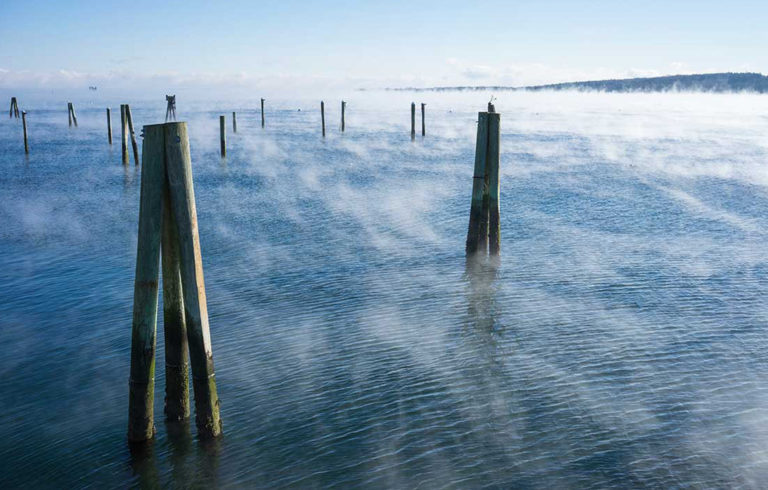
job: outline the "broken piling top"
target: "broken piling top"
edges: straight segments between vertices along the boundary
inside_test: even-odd
[[[168,244],[162,256],[178,253],[178,277],[173,269],[162,281],[179,281],[163,300],[172,306],[171,313],[177,316],[183,310],[195,398],[196,416],[199,437],[208,438],[220,435],[222,430],[216,386],[206,300],[187,128],[185,123],[171,123],[144,126],[140,203],[132,335],[128,438],[132,441],[146,441],[154,436],[153,400],[159,273],[161,248]],[[178,370],[165,381],[179,384],[170,390],[174,397],[185,397],[183,370]],[[185,416],[184,400],[177,398],[169,414],[177,420]],[[174,342],[176,351],[183,348],[180,331],[176,331],[165,340]],[[163,228],[163,209],[169,209],[175,226]]]
[[[500,252],[499,176],[500,136],[500,114],[493,112],[479,112],[478,117],[478,124],[469,225],[466,244],[466,255],[471,257],[482,252],[497,256]],[[489,109],[493,109],[493,105],[489,103]]]

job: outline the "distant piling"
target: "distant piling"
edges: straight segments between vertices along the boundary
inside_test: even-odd
[[[111,113],[111,109],[107,107],[106,112],[107,121],[108,137],[108,141],[111,146],[113,142],[112,139],[112,132]]]
[[[321,101],[321,120],[322,136],[325,137],[326,133],[325,129],[325,125],[324,106],[324,101]]]
[[[122,162],[125,166],[129,163],[128,148],[127,121],[126,110],[126,105],[122,103],[120,107],[121,113],[121,131],[122,139],[121,152]]]
[[[225,116],[221,115],[219,119],[220,125],[220,145],[221,157],[226,157],[226,135],[225,120]]]
[[[236,112],[233,111],[232,114],[233,132],[234,133],[238,132],[237,131],[237,125],[236,116]]]
[[[22,111],[21,113],[23,128],[23,133],[24,149],[26,154],[30,153],[29,152],[29,149],[27,133],[26,115],[26,111]]]
[[[169,120],[176,121],[176,100],[175,95],[167,95],[165,96],[167,103],[165,121],[168,122]]]
[[[14,116],[19,119],[19,111],[17,99],[16,97],[11,97],[10,105],[9,118],[13,118]]]
[[[75,128],[76,127],[78,126],[76,115],[73,104],[72,102],[68,102],[68,110],[69,124],[70,128],[74,123]]]
[[[425,103],[421,103],[421,125],[422,135],[424,138],[425,134]]]
[[[261,127],[263,128],[266,126],[265,125],[264,104],[265,100],[264,98],[261,98]]]
[[[166,413],[169,418],[180,421],[189,414],[189,399],[185,366],[183,337],[186,336],[192,374],[198,435],[203,439],[219,436],[222,431],[209,328],[187,129],[186,122],[144,126],[138,244],[134,295],[129,402],[128,440],[135,442],[147,441],[155,435],[153,408],[158,291],[161,251],[163,259],[163,274],[166,327],[166,344],[171,343],[173,355],[166,354]]]
[[[125,104],[125,114],[128,126],[134,158],[135,163],[138,167],[139,163],[138,148],[133,124],[132,117],[129,104]]]
[[[497,256],[500,252],[499,176],[500,136],[500,116],[489,103],[489,112],[479,112],[478,117],[478,124],[470,215],[466,246],[466,253],[468,257],[474,256],[479,253],[489,253]]]
[[[415,103],[411,102],[411,139],[415,139]]]
[[[342,100],[341,105],[341,132],[345,132],[345,114],[346,102]]]

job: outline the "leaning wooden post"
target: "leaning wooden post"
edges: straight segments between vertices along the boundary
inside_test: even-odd
[[[226,157],[226,144],[225,121],[225,116],[221,115],[219,120],[220,124],[220,145],[221,157]]]
[[[263,98],[261,98],[261,127],[264,128],[265,126],[264,104],[265,99]]]
[[[121,119],[122,141],[122,162],[127,165],[129,162],[128,150],[127,145],[128,145],[127,134],[127,127],[126,108],[126,104],[121,104]]]
[[[189,387],[188,345],[180,270],[180,257],[177,226],[172,209],[169,186],[166,179],[164,194],[161,248],[163,286],[165,363],[166,380],[165,413],[168,420],[178,421],[187,420],[190,414]]]
[[[425,136],[425,103],[421,103],[421,122],[422,132],[422,136]]]
[[[238,132],[237,131],[236,112],[232,112],[233,134],[234,133]]]
[[[23,126],[23,137],[25,153],[28,154],[29,152],[28,140],[27,135],[26,112],[26,111],[22,111],[21,113]]]
[[[345,112],[346,102],[342,100],[341,105],[341,132],[345,132]]]
[[[466,244],[466,252],[467,256],[471,256],[481,251],[485,252],[485,248],[481,246],[486,243],[487,232],[487,220],[483,220],[482,212],[485,183],[486,165],[488,146],[488,113],[482,112],[478,114],[478,123],[472,193],[469,226]],[[483,228],[483,222],[486,223],[485,228]]]
[[[128,125],[129,132],[134,156],[135,165],[139,165],[138,147],[134,130],[133,124],[132,117],[129,104],[125,104],[125,114]]]
[[[324,138],[326,134],[325,130],[325,126],[324,107],[324,101],[321,101],[321,121],[322,135]]]
[[[112,132],[111,113],[111,109],[107,107],[106,111],[107,119],[108,137],[108,141],[111,146],[112,144]]]
[[[68,124],[70,128],[72,125],[72,103],[70,102],[68,102],[68,108],[67,106],[68,116]]]
[[[19,117],[19,112],[17,98],[12,96],[10,104],[9,118],[13,118],[15,114],[16,119],[17,118]]]
[[[128,440],[133,441],[144,441],[152,438],[155,432],[153,411],[157,311],[158,307],[158,285],[159,277],[163,194],[165,179],[165,151],[163,125],[144,126],[143,158],[141,176],[141,186],[136,271],[135,275],[129,401]]]
[[[489,236],[488,240],[489,250],[489,254],[493,256],[500,254],[501,239],[500,232],[500,213],[499,198],[500,184],[499,173],[500,151],[500,114],[489,111],[489,118],[487,167],[489,194]]]
[[[415,139],[415,103],[412,102],[411,107],[411,139]]]
[[[75,111],[73,103],[70,102],[70,106],[72,121],[73,122],[75,127],[78,127],[78,125]]]
[[[222,431],[211,344],[196,210],[195,203],[189,146],[186,123],[165,124],[166,165],[173,213],[177,224],[180,250],[182,289],[192,372],[198,434],[201,438],[218,436]]]

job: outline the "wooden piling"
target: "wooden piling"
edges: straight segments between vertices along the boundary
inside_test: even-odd
[[[126,106],[125,104],[121,104],[120,108],[121,110],[121,121],[122,141],[121,154],[122,158],[122,162],[125,166],[129,163],[128,148],[127,146],[128,144]]]
[[[72,120],[72,103],[70,102],[68,102],[67,110],[68,112],[68,126],[71,127],[73,123]]]
[[[141,176],[141,185],[137,255],[134,289],[134,297],[130,378],[128,440],[133,441],[144,441],[152,438],[155,432],[153,412],[156,334],[162,215],[164,183],[166,179],[165,162],[164,134],[162,125],[144,126],[143,158]]]
[[[421,103],[421,122],[422,136],[425,136],[425,103]]]
[[[175,95],[166,95],[167,107],[166,111],[165,122],[169,122],[169,119],[175,121],[176,119],[176,102]]]
[[[70,102],[69,105],[70,105],[70,109],[72,121],[75,127],[78,127],[78,125],[75,111],[73,103]]]
[[[192,372],[197,424],[199,438],[217,437],[222,431],[215,377],[204,283],[190,156],[186,123],[170,123],[164,125],[165,131],[166,165],[171,198],[171,205],[178,231],[183,298]]]
[[[9,118],[13,118],[14,116],[19,119],[19,111],[17,99],[16,97],[11,97],[9,116]]]
[[[108,141],[111,146],[112,144],[112,132],[111,113],[111,109],[107,107],[106,112],[107,119],[108,137]]]
[[[415,103],[412,102],[411,107],[411,139],[415,139]]]
[[[138,147],[134,130],[133,124],[132,117],[129,104],[125,104],[125,114],[128,125],[128,129],[130,136],[133,153],[134,157],[135,165],[139,165]]]
[[[221,115],[219,120],[220,124],[220,145],[221,157],[226,157],[226,144],[225,121],[225,116]]]
[[[26,112],[27,111],[22,111],[21,114],[22,118],[23,130],[23,137],[25,153],[28,154],[29,152],[28,140],[27,135]]]
[[[346,102],[342,100],[341,105],[341,132],[345,132],[345,112]]]
[[[322,135],[324,138],[326,134],[325,130],[325,126],[324,107],[324,101],[321,101],[321,121]]]
[[[233,131],[233,133],[236,133],[237,131],[236,112],[232,112]]]
[[[15,97],[12,97],[10,102],[9,117],[9,118],[13,118],[13,112],[15,100]]]
[[[263,98],[261,98],[261,127],[264,128],[265,126],[264,104],[265,99]]]
[[[170,189],[166,179],[164,195],[161,247],[162,267],[165,362],[166,381],[165,412],[167,420],[178,421],[188,420],[190,414],[189,385],[189,361],[186,325],[184,313],[183,295],[180,271],[180,257],[178,237],[178,229],[171,206]]]
[[[475,160],[469,225],[466,244],[466,253],[468,257],[480,253],[485,253],[489,251],[489,235],[493,237],[489,252],[493,255],[498,255],[500,248],[499,202],[499,171],[500,115],[494,112],[480,112],[478,116],[478,124]]]

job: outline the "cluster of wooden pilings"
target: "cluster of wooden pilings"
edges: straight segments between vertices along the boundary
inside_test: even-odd
[[[414,101],[411,104],[411,140],[415,139],[416,133],[416,107]],[[421,133],[423,138],[426,134],[425,125],[425,103],[421,103]]]
[[[478,124],[469,226],[466,243],[466,251],[467,257],[474,257],[481,253],[496,256],[500,254],[499,172],[500,148],[500,114],[496,113],[493,104],[489,103],[487,112],[479,112],[478,117]]]

